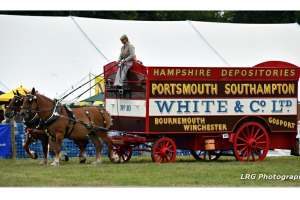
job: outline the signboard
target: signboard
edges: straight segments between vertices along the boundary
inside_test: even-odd
[[[254,68],[224,68],[220,69],[208,68],[151,68],[149,71],[150,82],[149,87],[149,127],[150,131],[168,132],[226,132],[232,130],[236,122],[244,116],[259,116],[271,125],[273,130],[286,130],[295,131],[297,127],[295,121],[297,113],[297,86],[298,82],[294,81],[298,75],[296,69],[292,68],[281,69],[275,68],[266,69]]]
[[[0,158],[7,158],[12,156],[11,146],[10,129],[10,124],[0,124]]]

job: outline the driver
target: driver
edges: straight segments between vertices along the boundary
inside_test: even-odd
[[[127,35],[123,35],[120,39],[123,45],[121,49],[121,51],[118,62],[118,66],[119,66],[114,82],[114,86],[117,87],[122,88],[123,84],[123,82],[126,78],[127,73],[130,68],[132,67],[133,63],[136,59],[135,50],[134,46],[130,43],[128,38]]]

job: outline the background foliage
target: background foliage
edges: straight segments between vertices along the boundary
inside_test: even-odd
[[[297,22],[300,23],[300,11],[1,11],[0,14],[19,15],[44,16],[74,16],[94,18],[114,19],[133,20],[160,20],[164,21],[169,20],[169,21],[182,20],[192,20],[201,21],[220,22],[243,23],[293,23]]]

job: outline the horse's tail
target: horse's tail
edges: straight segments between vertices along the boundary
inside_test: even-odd
[[[112,119],[110,114],[104,109],[100,109],[101,114],[102,113],[104,120],[105,128],[109,129],[112,125]]]

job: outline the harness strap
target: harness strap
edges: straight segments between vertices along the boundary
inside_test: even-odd
[[[67,113],[69,121],[68,126],[66,126],[65,133],[64,137],[67,138],[69,138],[74,129],[76,123],[76,119],[74,114],[70,108],[68,108],[65,104],[64,107]],[[71,126],[71,130],[70,128]]]
[[[55,105],[53,109],[52,113],[48,119],[44,121],[44,122],[43,124],[47,127],[54,123],[60,116],[58,112],[58,107],[59,101],[56,100],[54,103],[55,103]]]
[[[25,126],[29,128],[34,128],[38,126],[40,122],[40,117],[39,119],[37,112],[32,119],[28,121],[24,121],[26,122],[23,124],[27,125]]]

